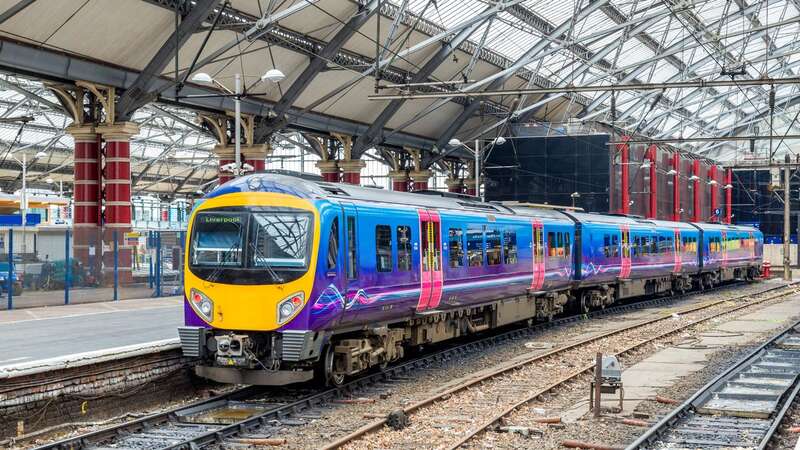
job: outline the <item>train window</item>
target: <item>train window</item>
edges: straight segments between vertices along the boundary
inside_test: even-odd
[[[354,216],[348,216],[346,221],[347,227],[347,275],[348,279],[354,279],[357,277],[356,238],[356,225]]]
[[[604,235],[603,244],[604,242],[603,249],[603,253],[605,257],[610,257],[612,253],[611,245],[611,236],[607,235]]]
[[[565,257],[569,257],[570,255],[571,250],[570,235],[569,233],[564,233],[564,241],[565,245],[564,250]]]
[[[409,226],[397,226],[396,230],[397,250],[397,265],[398,271],[410,271],[412,263],[411,242],[411,232]]]
[[[330,230],[329,240],[328,241],[327,264],[327,270],[331,271],[336,269],[338,257],[338,217],[333,219]]]
[[[547,236],[548,256],[552,257],[557,255],[556,241],[555,234],[554,232],[548,232]]]
[[[658,236],[655,236],[655,235],[650,237],[651,254],[656,255],[659,253]]]
[[[245,216],[239,214],[223,213],[201,212],[196,215],[194,226],[191,254],[191,266],[229,266],[242,267],[242,254],[243,230],[246,229],[247,222]]]
[[[615,234],[611,236],[612,240],[611,255],[613,257],[618,257],[619,255],[619,237]]]
[[[559,257],[563,257],[564,255],[563,233],[559,232],[557,234],[557,256]]]
[[[266,267],[269,272],[273,268],[305,268],[308,260],[309,247],[307,241],[312,218],[308,215],[285,213],[276,214],[268,213],[253,213],[251,222],[252,238],[249,243],[249,247],[252,251],[252,263],[254,267]]]
[[[375,230],[376,254],[376,270],[379,272],[392,272],[392,250],[391,246],[392,242],[391,233],[391,227],[388,225],[377,225]]]
[[[515,231],[505,230],[503,238],[503,250],[504,264],[515,264],[518,262],[517,247],[517,240]]]
[[[486,245],[487,261],[488,265],[499,265],[502,259],[501,250],[502,245],[501,242],[500,232],[495,229],[487,229],[486,234]]]
[[[480,229],[467,229],[467,254],[470,267],[477,267],[483,265],[483,231]]]
[[[463,230],[460,228],[450,228],[448,232],[449,260],[449,267],[454,268],[464,267],[464,258],[463,235]]]

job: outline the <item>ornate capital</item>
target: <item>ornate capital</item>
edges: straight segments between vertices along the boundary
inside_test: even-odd
[[[74,124],[67,127],[67,128],[64,130],[74,138],[75,142],[95,142],[97,137],[98,133],[93,125],[80,125]]]
[[[107,141],[128,141],[132,137],[140,133],[139,125],[133,122],[121,122],[110,125],[103,125],[96,128],[97,133],[102,134],[104,139]]]

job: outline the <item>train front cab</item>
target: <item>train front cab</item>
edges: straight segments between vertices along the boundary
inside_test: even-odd
[[[226,383],[249,384],[285,384],[310,380],[313,374],[308,371],[282,370],[280,358],[286,358],[286,351],[298,347],[302,350],[308,339],[303,330],[317,267],[320,217],[316,206],[309,200],[277,192],[243,192],[229,193],[208,198],[193,212],[187,234],[184,285],[185,326],[178,329],[184,355],[196,357],[202,362],[194,368],[199,376]]]

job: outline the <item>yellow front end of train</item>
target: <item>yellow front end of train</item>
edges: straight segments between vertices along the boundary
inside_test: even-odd
[[[265,192],[243,192],[220,195],[206,200],[193,211],[187,234],[184,290],[187,301],[196,315],[207,325],[220,330],[265,332],[275,330],[290,323],[302,311],[309,299],[313,285],[319,237],[319,214],[310,201],[286,194]]]

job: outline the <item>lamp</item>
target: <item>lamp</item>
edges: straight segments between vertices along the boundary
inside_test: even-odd
[[[204,83],[211,83],[213,82],[213,78],[207,73],[203,72],[199,72],[195,74],[194,74],[191,79],[193,82]]]
[[[692,181],[699,180],[699,176],[695,175],[692,175],[689,177],[689,181]]]
[[[261,77],[261,81],[269,81],[275,83],[277,83],[285,79],[285,75],[282,71],[273,68],[265,72]]]
[[[500,136],[493,140],[493,144],[502,146],[503,145],[506,143],[506,139],[504,137]]]
[[[47,156],[47,153],[43,152],[45,151],[40,151],[35,154],[36,159],[37,158],[43,158]]]
[[[462,145],[462,143],[459,139],[455,138],[453,138],[448,141],[448,145],[453,146],[458,146]]]
[[[708,184],[713,186],[714,185],[718,184],[716,180],[710,180],[709,179]]]
[[[647,160],[643,162],[640,167],[642,169],[649,169],[651,166],[651,164],[649,160]]]
[[[722,188],[726,190],[731,189],[733,188],[732,184],[727,184]]]
[[[678,174],[676,173],[678,172],[674,169],[670,169],[670,170],[666,172],[666,175],[670,175],[670,176]]]
[[[53,178],[51,178],[49,177],[45,180],[47,184],[53,184],[54,182]]]

